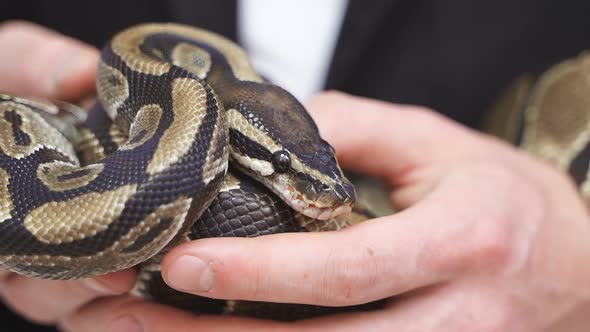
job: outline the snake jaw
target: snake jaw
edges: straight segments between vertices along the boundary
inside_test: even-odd
[[[272,190],[284,201],[296,211],[310,218],[322,220],[328,220],[337,216],[351,212],[354,200],[353,198],[349,197],[343,198],[341,202],[335,203],[334,201],[334,197],[341,198],[338,194],[330,195],[328,199],[323,199],[328,195],[314,195],[315,200],[311,200],[305,197],[305,195],[295,189],[293,185],[286,183],[289,179],[281,181],[275,181]]]
[[[256,180],[268,188],[295,211],[313,219],[326,220],[351,212],[356,196],[353,186],[344,178],[345,182],[318,190],[301,190],[301,184],[290,174],[286,173],[282,174],[275,172],[268,176],[263,176],[249,167],[245,166],[238,162],[233,165],[242,172]]]

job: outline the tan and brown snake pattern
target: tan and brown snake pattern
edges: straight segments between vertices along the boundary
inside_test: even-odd
[[[565,60],[553,66],[538,76],[527,74],[516,79],[504,92],[496,102],[485,125],[487,131],[518,146],[526,152],[550,163],[562,172],[570,175],[578,186],[581,194],[590,205],[590,81],[590,53],[585,52],[576,57]]]
[[[195,28],[174,24],[144,24],[127,29],[116,35],[102,51],[96,82],[99,101],[78,125],[62,123],[57,106],[6,95],[0,97],[0,266],[18,273],[40,278],[65,279],[87,277],[134,266],[154,256],[181,232],[188,230],[219,193],[228,168],[228,159],[236,169],[261,183],[280,197],[292,208],[326,226],[338,215],[350,212],[355,196],[354,188],[343,175],[335,159],[333,149],[320,137],[316,126],[301,104],[286,91],[263,80],[252,68],[243,51],[232,42],[212,33]]]

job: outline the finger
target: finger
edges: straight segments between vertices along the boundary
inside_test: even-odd
[[[131,270],[125,270],[90,279],[71,281],[56,281],[35,279],[14,274],[7,278],[0,286],[0,293],[5,303],[15,311],[31,320],[39,323],[48,324],[54,323],[58,318],[64,316],[83,304],[97,297],[124,293],[130,290],[134,283],[135,273]]]
[[[1,268],[0,269],[0,284],[9,276],[11,272],[5,269]]]
[[[138,332],[142,331],[159,332],[194,331],[289,331],[288,325],[283,323],[259,321],[254,319],[224,316],[196,316],[183,311],[166,306],[127,297],[107,298],[99,300],[88,305],[60,322],[60,327],[65,331],[85,331],[89,332],[106,330],[113,332]]]
[[[425,108],[393,104],[334,92],[319,94],[307,102],[306,107],[316,121],[324,138],[334,146],[340,162],[348,169],[380,176],[385,176],[395,183],[409,171],[424,165],[434,164],[441,159],[449,159],[471,143],[476,134]]]
[[[282,322],[268,321],[242,317],[220,316],[196,316],[170,307],[144,301],[135,300],[128,297],[106,298],[92,303],[60,322],[60,326],[63,331],[104,331],[106,325],[106,330],[113,332],[138,332],[142,331],[159,332],[192,331],[310,331],[336,331],[340,332],[355,331],[463,331],[470,330],[466,324],[463,329],[442,329],[433,326],[434,322],[441,322],[441,316],[449,306],[435,306],[429,303],[442,304],[437,301],[430,301],[421,297],[417,301],[409,302],[407,307],[401,307],[398,311],[398,303],[391,305],[386,309],[377,311],[348,313],[293,322]],[[466,311],[464,307],[456,307],[456,311]],[[420,308],[428,308],[432,311],[416,311]],[[466,317],[458,317],[464,321]]]
[[[182,245],[174,249],[165,257],[162,266],[163,277],[170,286],[182,291],[215,298],[257,300],[262,301],[303,303],[335,306],[354,305],[392,296],[414,289],[447,281],[471,268],[495,268],[503,263],[508,250],[505,246],[510,236],[509,231],[500,221],[505,219],[494,211],[488,213],[488,200],[483,198],[482,203],[465,206],[463,197],[473,194],[470,174],[463,180],[444,184],[420,203],[395,215],[372,220],[346,229],[340,232],[279,234],[252,239],[203,239]],[[445,227],[438,227],[435,223],[444,223]],[[489,223],[485,218],[494,218]],[[449,193],[460,192],[460,196]]]
[[[35,24],[19,21],[10,21],[0,25],[0,44],[5,45],[2,49],[2,59],[0,63],[0,91],[27,96],[33,96],[71,101],[75,101],[94,91],[94,78],[99,55],[96,49],[88,45]]]
[[[505,297],[496,289],[486,288],[482,280],[448,284],[420,289],[400,298],[392,299],[380,316],[382,325],[387,328],[382,331],[439,331],[444,332],[467,331],[532,331],[531,327],[524,327],[522,317],[529,317],[535,313],[516,310],[512,301]]]

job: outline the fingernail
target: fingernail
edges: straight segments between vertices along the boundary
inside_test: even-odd
[[[89,278],[90,279],[85,279],[81,280],[85,287],[86,287],[98,293],[103,294],[111,294],[115,293],[111,289],[101,282],[95,279]]]
[[[193,292],[204,292],[210,290],[213,284],[214,274],[209,264],[197,257],[189,255],[185,255],[179,257],[166,268],[166,280],[170,286],[179,290]]]
[[[144,331],[143,327],[138,320],[131,316],[127,315],[114,319],[109,325],[108,332],[140,332]]]

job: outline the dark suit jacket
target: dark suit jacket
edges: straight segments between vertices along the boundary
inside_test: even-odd
[[[425,105],[471,126],[477,126],[483,114],[503,87],[519,74],[526,72],[538,73],[550,65],[590,48],[590,0],[502,0],[484,1],[462,0],[350,0],[325,88],[342,90],[353,94],[395,102]],[[190,0],[138,0],[52,1],[14,0],[0,3],[0,20],[21,18],[37,22],[99,47],[115,32],[134,23],[150,21],[174,21],[198,26],[215,31],[236,40],[236,3],[231,0],[200,1]],[[301,24],[308,24],[305,17],[301,17]],[[305,53],[305,44],[300,51]]]
[[[537,73],[550,65],[590,47],[590,2],[583,0],[563,0],[558,3],[550,0],[505,0],[483,1],[461,0],[350,0],[325,88],[342,90],[354,94],[395,102],[425,105],[471,126],[476,126],[482,114],[505,85],[517,75],[526,72]],[[148,0],[44,1],[19,0],[4,2],[0,7],[0,19],[21,18],[35,21],[100,47],[115,32],[134,23],[150,21],[174,21],[200,26],[236,39],[236,5],[234,0],[197,1],[193,0]],[[300,24],[308,24],[302,16]]]

